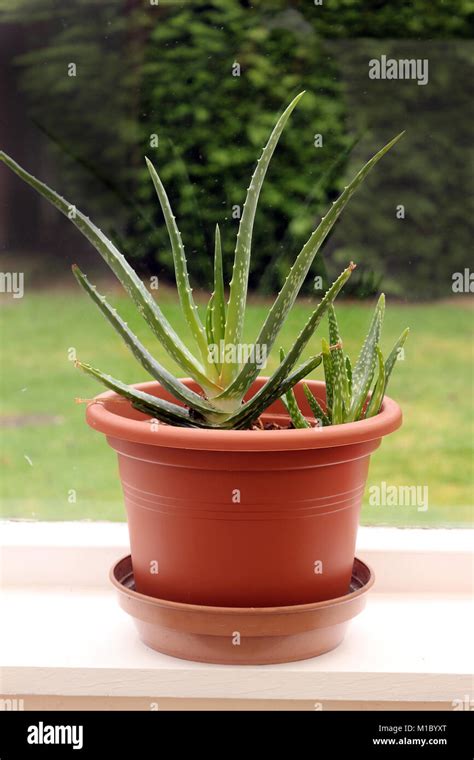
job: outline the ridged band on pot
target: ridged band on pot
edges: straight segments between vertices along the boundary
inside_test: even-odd
[[[187,603],[236,607],[293,605],[331,599],[346,594],[350,582],[362,494],[365,487],[370,455],[380,444],[382,437],[400,427],[402,416],[397,403],[386,397],[380,415],[365,420],[327,428],[237,431],[178,428],[152,422],[111,392],[101,394],[87,409],[88,424],[106,434],[108,442],[117,452],[128,517],[133,567],[137,591],[150,596]],[[156,382],[136,386],[168,400],[170,395]],[[267,410],[266,419],[286,420],[283,406],[278,402]],[[310,380],[308,384],[319,401],[325,403],[324,383]],[[294,389],[303,411],[311,415],[301,387]],[[251,391],[256,392],[266,380],[259,377]],[[193,381],[185,382],[196,391]]]

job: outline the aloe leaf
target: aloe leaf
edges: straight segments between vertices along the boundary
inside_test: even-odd
[[[249,185],[237,236],[232,278],[230,288],[225,335],[226,344],[240,345],[242,338],[248,283],[253,228],[257,205],[263,182],[271,159],[279,139],[289,117],[304,93],[297,95],[283,113],[274,128],[258,162]],[[236,369],[230,364],[225,364],[222,375],[225,384],[233,378]]]
[[[307,360],[295,370],[290,373],[282,382],[280,387],[282,393],[286,393],[288,389],[292,388],[301,380],[322,364],[322,355],[318,354]]]
[[[396,342],[385,363],[385,379],[384,396],[388,385],[388,382],[395,364],[398,358],[399,352],[403,346],[408,336],[409,332],[409,328],[406,328],[402,333]]]
[[[380,390],[376,386],[370,400],[366,413],[366,417],[374,416],[379,413],[381,408],[388,384],[389,379],[397,359],[399,350],[402,348],[409,334],[409,328],[406,328],[396,342],[383,367],[383,388],[381,392],[377,392]],[[381,352],[378,356],[379,360],[379,373],[377,383],[378,386],[380,376],[382,375],[380,367]]]
[[[194,422],[188,410],[147,393],[133,388],[89,365],[82,362],[77,361],[76,366],[83,371],[93,377],[107,387],[131,402],[134,407],[146,414],[173,425],[189,427],[190,426],[201,426],[198,422]]]
[[[346,369],[346,373],[348,384],[348,406],[350,406],[350,402],[352,395],[352,366],[350,358],[346,355],[345,359]]]
[[[345,411],[343,386],[342,384],[340,375],[335,371],[334,377],[332,415],[332,425],[342,424],[345,420]]]
[[[351,262],[347,268],[343,271],[329,289],[302,329],[285,359],[274,374],[276,383],[281,382],[298,360],[301,354],[320,322],[327,310],[351,275],[356,266]],[[242,373],[232,385],[216,398],[220,399],[233,398],[240,398],[245,394],[247,378],[243,377]]]
[[[111,241],[83,214],[44,183],[38,180],[20,166],[4,152],[0,150],[0,159],[15,173],[66,216],[82,233],[96,249],[110,267],[134,302],[142,315],[171,357],[190,375],[206,389],[217,390],[217,385],[206,377],[204,369],[184,344],[166,319],[161,310],[133,269]]]
[[[290,270],[284,284],[268,314],[257,338],[256,343],[261,346],[266,346],[266,353],[269,354],[274,342],[289,311],[292,307],[312,263],[321,246],[347,203],[373,167],[398,141],[404,133],[402,132],[390,141],[367,162],[348,185],[323,218],[304,246]],[[255,362],[250,362],[245,365],[226,391],[227,395],[245,393],[258,375],[259,369]]]
[[[332,425],[342,424],[345,420],[345,414],[346,412],[344,400],[344,390],[342,380],[339,373],[336,369],[334,372],[333,391],[332,416]]]
[[[98,292],[96,287],[91,284],[88,279],[75,264],[72,269],[77,281],[98,307],[123,340],[135,357],[149,374],[161,383],[161,385],[178,399],[197,411],[218,413],[216,409],[201,396],[189,389],[158,362],[152,356],[117,313],[108,303],[105,297]]]
[[[177,288],[180,302],[184,316],[200,352],[204,364],[208,363],[208,349],[205,329],[202,324],[193,297],[188,275],[186,258],[181,236],[164,187],[151,161],[145,157],[147,167],[157,194],[162,210],[171,244]]]
[[[347,373],[347,367],[343,348],[343,344],[338,325],[335,309],[332,303],[328,310],[329,332],[329,342],[331,347],[332,361],[335,374],[340,380],[343,402],[344,407],[348,407],[350,403],[348,378]]]
[[[350,402],[348,395],[348,384],[345,361],[341,338],[334,307],[332,303],[328,310],[329,330],[329,342],[331,346],[331,352],[333,376],[332,424],[340,424],[344,422],[346,409]]]
[[[377,352],[376,348],[379,342],[385,307],[385,299],[384,294],[381,294],[376,306],[367,335],[352,373],[352,400],[350,409],[347,417],[347,421],[353,421],[358,419],[363,409],[373,378],[375,370],[377,358]]]
[[[330,426],[331,422],[329,418],[321,406],[318,401],[309,388],[307,384],[303,384],[303,390],[307,400],[315,419],[321,423],[321,426]]]
[[[220,354],[220,343],[215,340],[213,321],[213,315],[215,295],[213,292],[207,305],[206,316],[206,332],[208,344],[208,360],[213,362],[216,368],[218,375],[221,369]]]
[[[216,224],[215,239],[214,272],[214,287],[212,305],[212,330],[215,343],[219,344],[221,340],[224,340],[225,336],[226,313],[224,287],[221,238],[219,226]]]
[[[303,415],[298,405],[293,389],[291,387],[281,398],[282,402],[289,414],[294,427],[298,429],[311,427]],[[285,355],[284,350],[280,347],[280,361],[284,361]]]
[[[305,362],[282,381],[280,385],[270,382],[271,378],[249,401],[244,404],[238,412],[227,420],[228,426],[238,429],[242,429],[247,427],[263,413],[267,407],[282,396],[321,364],[322,359],[321,354],[311,358]]]
[[[380,347],[377,344],[376,349],[378,365],[378,370],[377,379],[369,402],[364,416],[367,418],[377,415],[383,402],[386,378],[384,360]]]
[[[311,426],[305,418],[298,406],[293,390],[290,390],[284,395],[280,399],[287,411],[289,415],[294,428],[299,429],[310,428]]]
[[[206,314],[206,332],[208,347],[215,344],[213,332],[212,313],[214,297],[214,292],[210,297],[207,307]]]
[[[333,393],[334,383],[334,373],[332,363],[332,358],[329,344],[324,337],[322,339],[322,351],[324,372],[325,376],[326,396],[326,401],[327,413],[330,419],[332,419]]]
[[[364,383],[357,395],[354,394],[352,398],[351,408],[346,416],[346,422],[360,420],[364,407],[373,379],[375,371],[375,362],[372,366],[372,361],[365,377]],[[374,348],[374,356],[376,360],[376,351]]]

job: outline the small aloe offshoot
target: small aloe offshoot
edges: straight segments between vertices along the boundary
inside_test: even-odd
[[[307,384],[303,384],[304,394],[318,425],[324,427],[365,419],[378,414],[381,408],[389,380],[396,361],[409,333],[408,327],[402,332],[385,362],[379,345],[385,309],[385,297],[382,293],[377,304],[367,334],[356,363],[353,369],[350,359],[345,354],[333,303],[328,307],[329,341],[322,339],[322,353],[326,387],[326,404],[324,409],[309,388]],[[289,391],[280,399],[290,414],[294,428],[313,427],[300,410],[293,392]]]
[[[395,137],[365,164],[332,205],[299,253],[255,340],[243,361],[241,352],[246,306],[253,227],[259,196],[270,161],[286,123],[303,94],[301,92],[289,105],[278,120],[260,157],[248,188],[236,241],[232,279],[226,305],[220,231],[216,226],[214,260],[214,289],[208,304],[205,319],[201,319],[191,288],[184,246],[166,191],[153,164],[145,159],[154,186],[169,235],[180,305],[196,350],[192,352],[167,320],[155,299],[117,248],[86,215],[20,166],[4,152],[0,152],[1,161],[72,221],[105,260],[125,289],[149,327],[170,357],[199,387],[199,393],[191,389],[155,359],[77,265],[72,268],[78,282],[112,326],[144,369],[170,393],[178,403],[168,402],[126,384],[102,371],[82,362],[76,363],[79,368],[127,400],[139,411],[171,425],[208,428],[248,428],[270,404],[286,393],[291,400],[291,388],[324,361],[326,367],[328,359],[324,351],[297,367],[300,357],[321,321],[354,269],[352,262],[336,279],[299,333],[291,349],[260,390],[248,400],[244,400],[261,369],[260,356],[268,356],[320,248],[350,198],[374,166],[402,136]],[[347,384],[343,390],[347,401]]]

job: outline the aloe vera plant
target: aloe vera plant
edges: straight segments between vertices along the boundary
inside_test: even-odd
[[[383,293],[378,300],[367,334],[353,369],[349,356],[345,354],[336,316],[336,312],[333,303],[328,306],[329,342],[322,338],[322,351],[326,388],[326,408],[324,409],[306,384],[303,385],[304,394],[317,423],[321,427],[346,423],[368,418],[379,413],[391,374],[400,351],[403,347],[409,333],[409,327],[403,331],[385,361],[379,344],[385,309],[385,297]],[[289,389],[281,399],[291,417],[294,428],[304,428],[313,426],[305,417],[299,407],[293,390]]]
[[[145,370],[180,402],[171,403],[139,390],[83,362],[76,363],[79,368],[129,401],[136,409],[161,421],[178,426],[243,429],[250,426],[268,406],[281,396],[291,392],[292,387],[326,359],[323,351],[297,367],[300,357],[321,320],[350,276],[355,265],[351,262],[330,287],[301,330],[291,349],[261,389],[248,401],[243,400],[262,368],[258,356],[263,353],[267,356],[297,296],[316,254],[348,201],[374,166],[402,136],[396,136],[365,164],[332,205],[299,253],[244,362],[237,351],[242,344],[254,220],[260,192],[270,161],[282,132],[293,110],[304,93],[300,93],[289,105],[278,120],[260,157],[249,185],[237,236],[232,277],[227,305],[225,299],[220,231],[216,226],[214,261],[214,289],[208,304],[205,320],[201,320],[192,292],[182,240],[166,191],[151,161],[146,162],[159,201],[170,239],[180,305],[197,351],[193,353],[175,331],[146,287],[117,248],[90,219],[45,184],[31,175],[4,152],[0,152],[0,159],[22,179],[71,220],[96,249],[112,270],[163,347],[180,368],[197,383],[202,392],[195,392],[158,362],[76,265],[72,269],[78,282],[110,323]]]

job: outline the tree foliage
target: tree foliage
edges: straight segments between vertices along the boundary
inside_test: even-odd
[[[425,88],[409,83],[368,82],[366,55],[407,49],[403,40],[469,37],[468,0],[413,0],[392,4],[376,0],[333,0],[320,6],[296,0],[274,0],[253,4],[244,0],[145,3],[134,0],[72,0],[60,5],[49,0],[3,0],[3,22],[23,25],[28,50],[15,61],[32,120],[42,134],[40,150],[54,156],[54,173],[45,177],[82,203],[135,262],[168,278],[173,264],[165,229],[143,158],[147,154],[158,167],[180,224],[194,282],[207,287],[211,280],[214,223],[221,225],[226,280],[230,274],[231,251],[249,178],[278,111],[301,89],[308,90],[279,147],[262,196],[255,232],[251,286],[268,292],[277,289],[284,280],[290,261],[343,185],[351,146],[357,143],[354,162],[368,156],[388,136],[406,127],[410,132],[383,178],[373,179],[339,229],[339,225],[311,273],[323,275],[322,290],[327,283],[325,260],[331,270],[350,254],[360,265],[355,282],[361,292],[373,292],[382,282],[387,292],[397,292],[415,277],[423,295],[443,293],[449,272],[463,260],[466,231],[459,222],[459,209],[448,199],[465,193],[467,165],[463,152],[467,125],[460,123],[459,140],[452,141],[454,115],[466,106],[458,64],[468,65],[468,41],[454,51],[448,42],[443,63],[442,47],[431,44],[431,84]],[[405,202],[407,218],[403,223],[394,219],[394,205]],[[424,51],[428,43],[415,42],[409,50]],[[76,64],[76,76],[68,76],[68,64]],[[356,38],[373,38],[355,47]]]

